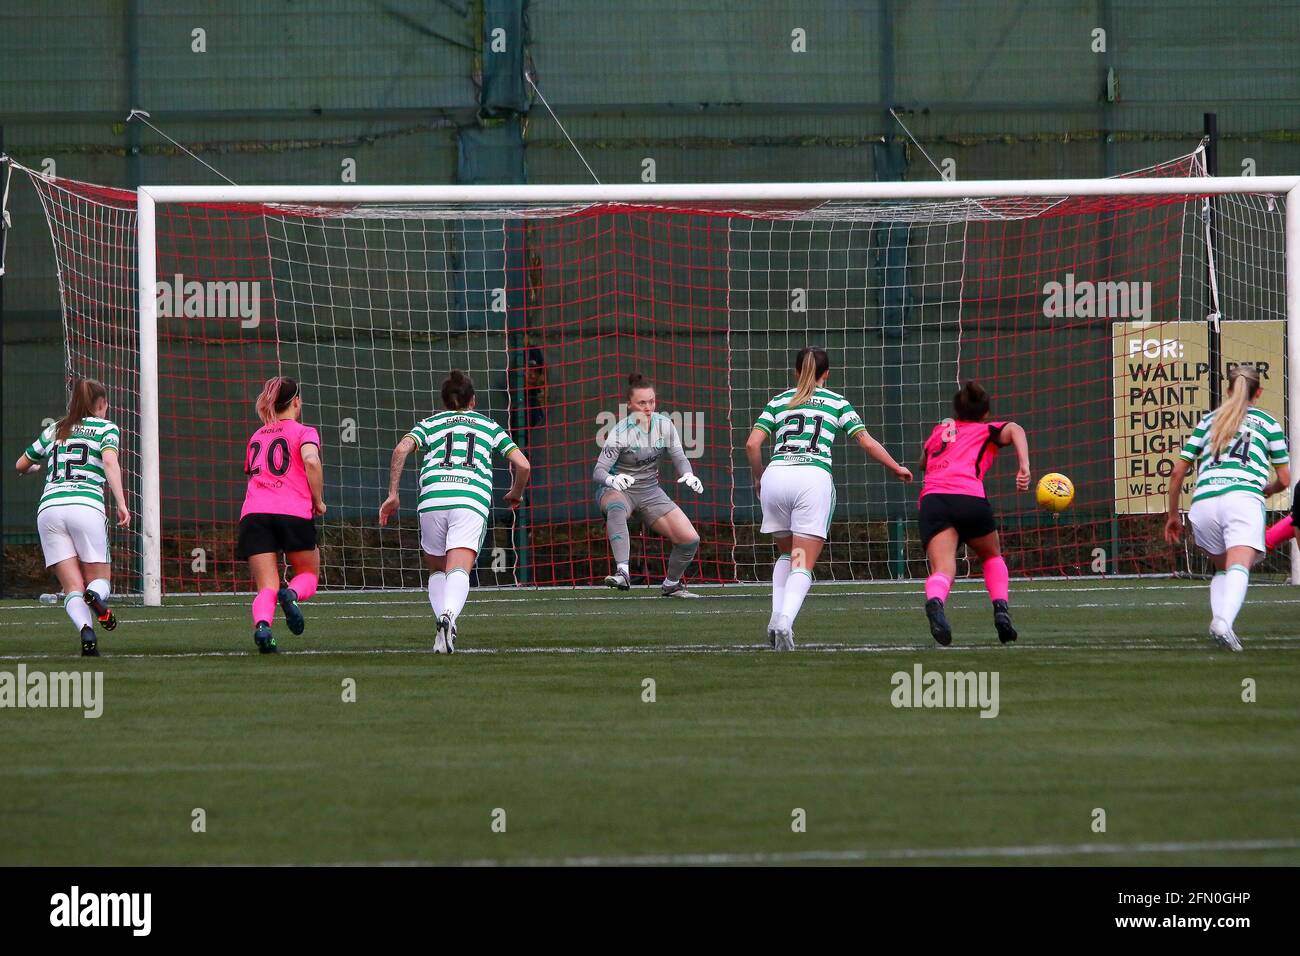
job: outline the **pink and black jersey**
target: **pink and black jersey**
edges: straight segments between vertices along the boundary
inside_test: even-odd
[[[937,424],[924,445],[926,464],[921,497],[935,493],[969,495],[983,498],[987,497],[983,481],[1000,447],[996,442],[1006,422],[976,422],[948,420]]]
[[[301,452],[303,444],[321,445],[317,429],[287,418],[265,426],[255,431],[247,444],[244,469],[249,478],[241,517],[250,514],[277,514],[309,519],[313,517],[312,497]]]

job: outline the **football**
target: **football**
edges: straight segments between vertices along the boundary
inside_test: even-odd
[[[1062,511],[1070,505],[1074,496],[1074,487],[1069,479],[1058,473],[1050,473],[1043,476],[1038,483],[1036,494],[1038,504],[1045,509],[1056,512]]]

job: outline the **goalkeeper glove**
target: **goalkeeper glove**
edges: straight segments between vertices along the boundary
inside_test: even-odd
[[[635,480],[632,475],[625,473],[607,475],[604,484],[608,487],[618,491],[625,491],[633,485]]]
[[[695,474],[686,474],[678,479],[678,484],[684,484],[697,494],[702,494],[704,489],[702,481]]]

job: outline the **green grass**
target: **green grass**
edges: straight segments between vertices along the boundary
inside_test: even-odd
[[[1020,644],[998,646],[982,592],[964,584],[949,603],[957,646],[939,651],[927,636],[915,586],[816,586],[796,627],[797,653],[779,655],[761,645],[768,597],[753,588],[705,589],[701,600],[668,602],[645,590],[472,593],[454,658],[431,655],[431,615],[421,594],[325,596],[305,606],[309,630],[299,639],[276,627],[284,653],[265,658],[254,653],[244,600],[180,599],[161,609],[120,608],[121,627],[100,638],[105,657],[84,663],[63,611],[20,601],[0,604],[0,670],[94,668],[104,672],[104,714],[93,721],[72,710],[0,710],[0,865],[522,861],[661,857],[682,862],[717,853],[719,861],[1257,864],[1300,863],[1294,811],[1300,800],[1300,591],[1257,584],[1237,625],[1246,653],[1220,652],[1204,638],[1208,596],[1203,583],[1119,581],[1027,584],[1012,589]],[[998,671],[1001,713],[982,720],[975,710],[894,709],[890,676],[919,663],[928,669]],[[1242,703],[1242,679],[1256,680],[1258,702]],[[791,832],[792,809],[806,810],[807,833]],[[191,832],[192,809],[206,810],[206,833]],[[506,810],[507,832],[491,832],[493,808]],[[1106,833],[1090,829],[1096,807],[1107,811]],[[656,681],[656,703],[642,702],[642,680]],[[356,703],[341,701],[347,678],[356,680]]]

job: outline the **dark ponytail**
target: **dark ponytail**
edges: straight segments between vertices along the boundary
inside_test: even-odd
[[[67,413],[58,423],[55,435],[55,440],[66,440],[70,435],[73,427],[83,419],[92,415],[95,404],[107,395],[105,386],[96,380],[86,379],[78,379],[73,386]]]
[[[277,376],[267,380],[255,404],[257,413],[264,424],[269,425],[275,421],[277,414],[284,411],[299,394],[298,383],[288,376]]]
[[[467,409],[475,394],[474,386],[470,378],[462,370],[454,369],[443,383],[441,391],[441,397],[446,409],[451,410],[462,410]]]
[[[989,398],[985,390],[973,381],[967,381],[963,387],[956,393],[953,399],[954,417],[959,421],[976,422],[981,421],[988,412],[990,405]]]

